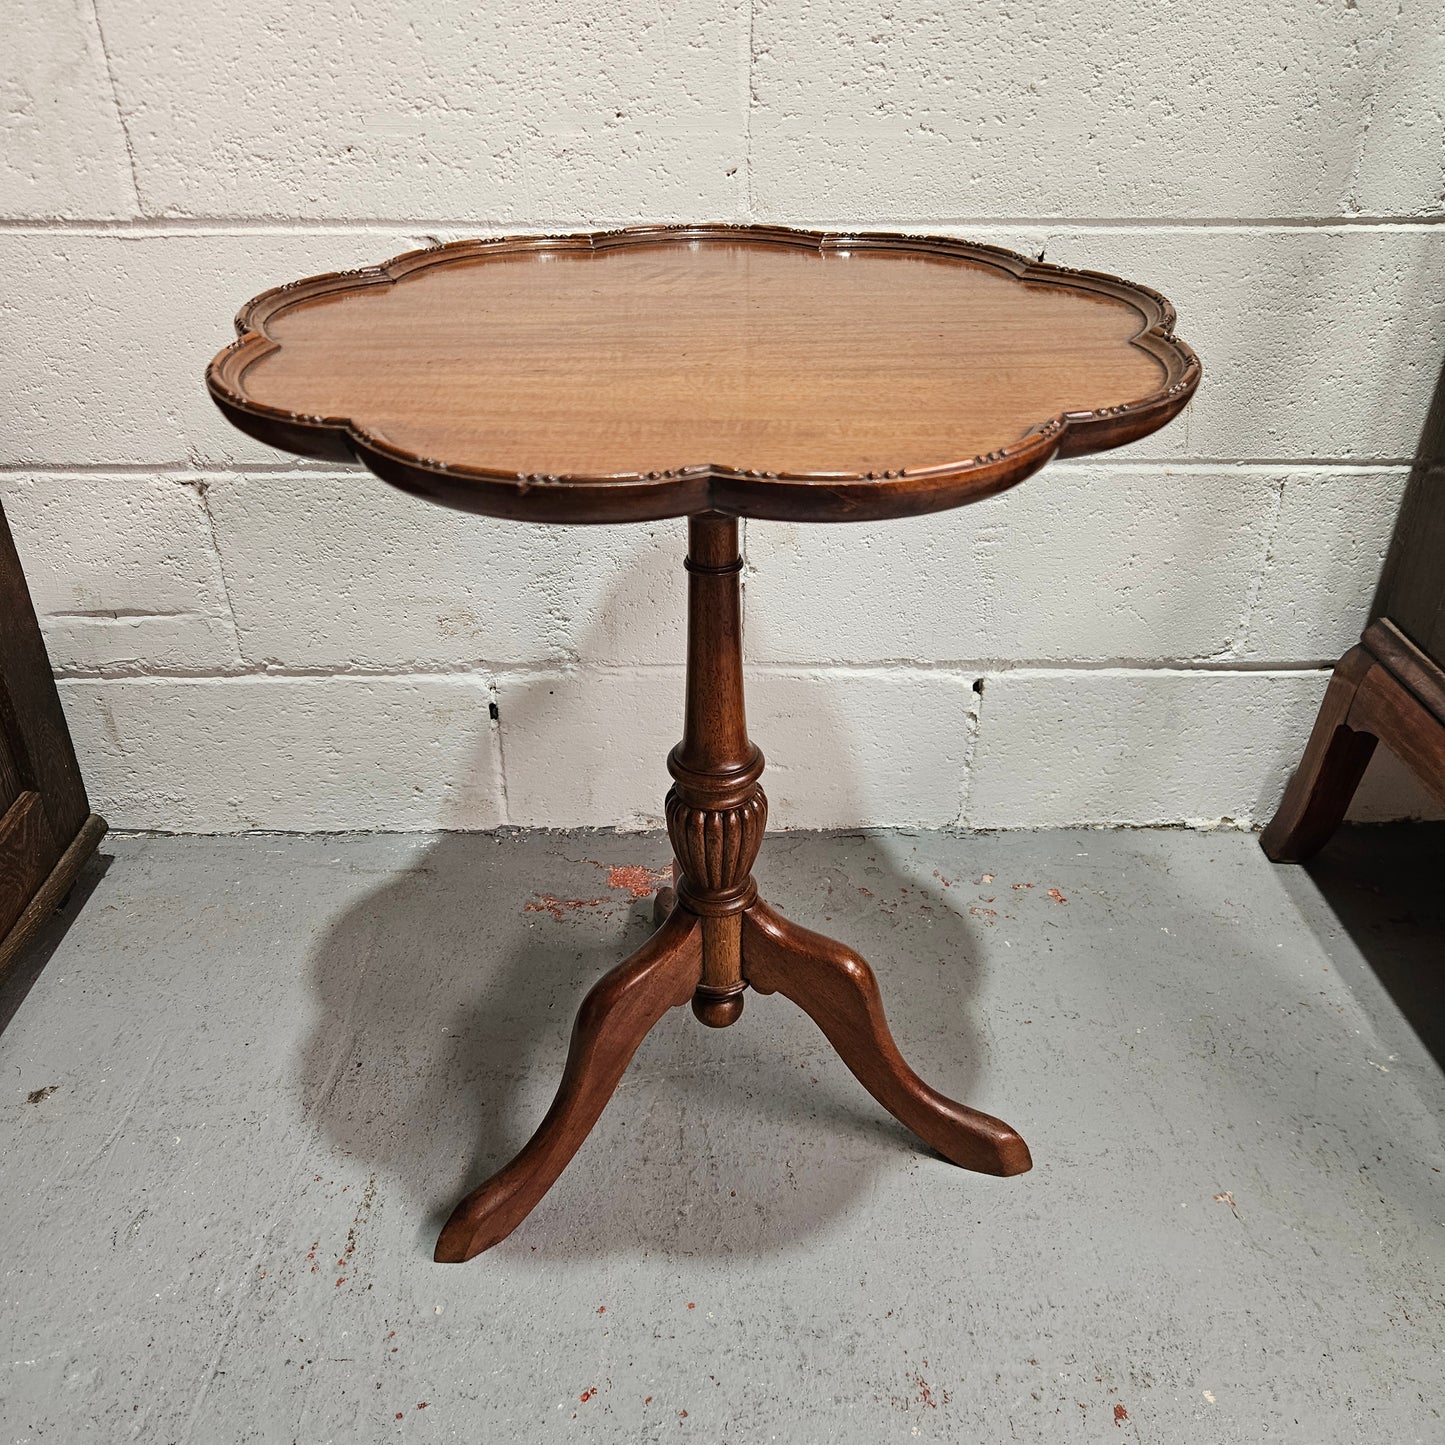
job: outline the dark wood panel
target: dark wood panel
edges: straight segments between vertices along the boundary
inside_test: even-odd
[[[1418,697],[1381,663],[1371,673],[1362,686],[1349,715],[1348,723],[1352,729],[1381,737],[1438,801],[1445,805],[1445,725]]]
[[[8,934],[0,933],[0,975],[4,974],[45,927],[64,902],[85,863],[89,860],[107,830],[105,820],[91,813],[73,840],[13,924]]]
[[[27,587],[4,513],[0,508],[0,816],[0,973],[5,971],[46,924],[107,828],[103,820],[92,815]]]
[[[0,689],[0,721],[21,785],[39,792],[52,837],[68,842],[78,833],[91,811],[21,567],[4,514],[0,508]]]
[[[4,703],[0,701],[0,814],[8,809],[23,790],[19,771],[4,729],[4,719],[7,710]],[[0,692],[3,692],[3,680],[0,680]]]
[[[1445,726],[1445,675],[1440,664],[1432,659],[1397,628],[1391,619],[1382,619],[1370,625],[1363,637],[1363,643],[1419,700],[1441,724]],[[1442,578],[1442,593],[1445,593],[1445,578]]]
[[[19,795],[0,820],[0,937],[7,933],[58,862],[61,851],[49,828],[40,796],[31,790]]]

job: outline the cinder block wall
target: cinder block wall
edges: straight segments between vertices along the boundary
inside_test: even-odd
[[[707,219],[947,231],[1133,277],[1167,291],[1206,364],[1206,383],[1183,421],[1128,451],[1051,468],[1010,495],[944,517],[855,528],[746,527],[751,712],[777,825],[1256,824],[1269,814],[1337,657],[1360,629],[1442,354],[1442,28],[1432,0],[1196,7],[1108,0],[1086,7],[754,0],[463,3],[182,5],[179,0],[21,0],[8,25],[0,199],[4,329],[0,493],[18,537],[95,801],[117,826],[203,831],[656,823],[680,711],[682,523],[557,531],[456,516],[391,492],[371,476],[294,463],[230,431],[202,392],[201,375],[240,301],[272,283],[464,234]],[[1371,780],[1374,815],[1413,811],[1419,797],[1387,759]]]

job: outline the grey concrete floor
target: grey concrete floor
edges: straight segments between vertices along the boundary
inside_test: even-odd
[[[1313,875],[1268,866],[1249,835],[1083,831],[1002,835],[789,835],[768,839],[757,875],[780,910],[854,944],[875,964],[900,1044],[927,1080],[1021,1129],[1037,1167],[1010,1181],[969,1175],[932,1156],[876,1107],[792,1004],[753,996],[738,1027],[711,1033],[678,1010],[647,1040],[595,1134],[537,1212],[502,1246],[464,1267],[431,1264],[430,1243],[451,1202],[519,1146],[551,1098],[576,1002],[592,979],[646,937],[648,908],[611,869],[664,865],[665,840],[635,835],[119,839],[31,963],[0,988],[0,1301],[0,1440],[22,1442],[639,1441],[1298,1442],[1441,1441],[1445,1265],[1441,1072]],[[1343,873],[1366,952],[1441,971],[1438,853],[1422,916],[1371,904],[1383,885]]]

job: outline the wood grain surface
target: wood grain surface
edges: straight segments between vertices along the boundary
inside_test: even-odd
[[[1039,264],[1009,252],[945,238],[823,235],[780,228],[640,228],[602,235],[461,242],[408,254],[375,268],[308,279],[258,296],[237,319],[242,339],[216,357],[207,376],[215,399],[238,426],[269,443],[308,455],[362,460],[394,483],[470,510],[553,521],[627,520],[711,511],[832,521],[898,515],[953,506],[1014,484],[1058,452],[1083,453],[1132,441],[1164,424],[1184,406],[1199,380],[1199,361],[1172,333],[1173,310],[1158,293],[1108,276]]]

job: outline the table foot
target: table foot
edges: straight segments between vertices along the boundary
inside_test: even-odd
[[[561,1083],[549,1111],[520,1154],[458,1204],[438,1238],[434,1256],[437,1262],[456,1263],[472,1258],[509,1235],[542,1199],[591,1132],[642,1040],[667,1010],[689,1002],[702,974],[702,930],[699,916],[676,908],[667,915],[658,931],[634,954],[603,977],[586,996],[577,1015]]]
[[[905,1062],[888,1028],[874,972],[859,955],[842,944],[787,921],[759,900],[743,914],[743,971],[751,987],[759,993],[781,992],[806,1012],[820,1028],[858,1080],[885,1109],[948,1160],[970,1170],[1004,1176],[1026,1172],[1033,1163],[1026,1143],[1012,1128],[997,1119],[950,1100],[924,1083]]]

